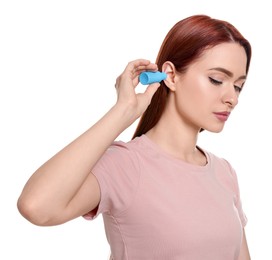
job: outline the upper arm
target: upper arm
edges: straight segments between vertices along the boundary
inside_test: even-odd
[[[238,260],[249,260],[251,259],[250,256],[248,247],[246,237],[245,231],[243,228],[243,235],[242,242],[241,246],[240,253]]]
[[[68,204],[62,217],[62,222],[64,222],[68,221],[77,217],[79,217],[95,209],[98,205],[100,201],[100,189],[98,181],[95,176],[91,173],[90,173],[73,198]]]

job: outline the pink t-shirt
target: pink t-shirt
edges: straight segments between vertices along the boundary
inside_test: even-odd
[[[143,135],[127,143],[117,141],[111,146],[96,165],[93,172],[99,182],[101,193],[101,200],[97,210],[84,216],[87,219],[93,219],[102,212],[107,237],[111,250],[112,259],[117,260],[238,260],[242,236],[242,228],[246,225],[247,219],[242,210],[237,179],[235,172],[228,162],[204,150],[208,163],[204,166],[193,165],[173,157],[162,150],[146,136]]]

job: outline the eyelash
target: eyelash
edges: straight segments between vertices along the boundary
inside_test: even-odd
[[[222,82],[214,79],[210,77],[209,78],[210,82],[215,85],[221,85],[222,83]]]
[[[235,91],[237,91],[239,94],[242,90],[242,88],[234,85]]]
[[[222,83],[223,82],[214,79],[210,77],[209,78],[210,82],[215,85],[221,85]],[[239,94],[242,90],[242,88],[238,86],[235,86],[234,84],[235,92],[236,90]]]

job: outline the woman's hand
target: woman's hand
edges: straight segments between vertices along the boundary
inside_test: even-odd
[[[130,111],[135,120],[142,115],[149,105],[154,94],[160,86],[160,83],[154,83],[149,85],[143,93],[136,93],[135,89],[139,83],[139,76],[141,72],[148,71],[158,71],[157,65],[147,60],[143,59],[138,59],[133,61],[129,62],[122,74],[117,78],[115,86],[117,91],[117,105],[124,105],[128,109],[130,109]]]

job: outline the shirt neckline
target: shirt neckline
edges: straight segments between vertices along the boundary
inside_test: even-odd
[[[208,152],[200,147],[198,145],[197,148],[203,152],[206,157],[207,163],[204,165],[198,165],[187,162],[181,159],[175,157],[165,151],[158,145],[154,142],[148,137],[144,134],[143,135],[138,138],[141,138],[144,142],[144,143],[150,147],[151,149],[165,158],[176,164],[180,165],[185,166],[191,170],[194,170],[198,172],[200,171],[204,171],[206,172],[209,168],[210,170],[211,163],[211,159]]]

